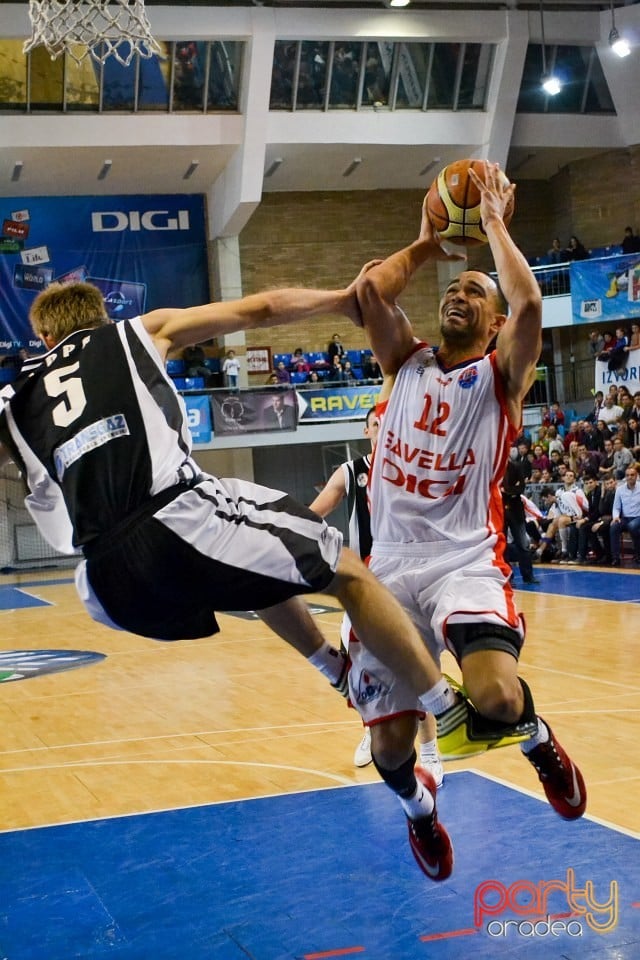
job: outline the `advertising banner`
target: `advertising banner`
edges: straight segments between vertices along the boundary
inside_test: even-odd
[[[95,284],[103,294],[109,316],[115,320],[132,317],[158,307],[182,307],[209,302],[209,292],[204,201],[203,195],[138,195],[95,197],[62,197],[6,198],[0,200],[0,354],[16,353],[21,347],[33,354],[43,347],[33,335],[28,322],[28,312],[35,296],[53,281],[87,280]]]
[[[188,425],[192,436],[193,443],[207,443],[211,442],[212,436],[212,422],[210,400],[208,395],[185,395],[183,398],[186,408]]]
[[[214,432],[216,436],[233,436],[244,433],[284,431],[293,431],[297,430],[298,412],[296,393],[289,389],[276,388],[262,390],[212,391],[211,398],[213,412]]]
[[[345,387],[337,386],[311,390],[302,390],[298,393],[300,408],[300,422],[306,423],[340,419],[357,419],[364,418],[369,409],[375,406],[381,385]]]
[[[570,268],[570,277],[572,318],[573,324],[614,322],[640,318],[640,254],[630,254],[598,259],[573,262]]]
[[[626,368],[622,370],[612,371],[608,369],[607,361],[595,361],[595,372],[594,391],[601,391],[606,395],[609,390],[610,385],[625,385],[632,394],[640,390],[640,349],[630,351],[629,358]]]

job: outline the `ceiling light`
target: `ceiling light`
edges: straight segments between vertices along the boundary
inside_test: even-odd
[[[275,158],[267,169],[264,175],[265,178],[271,177],[278,169],[283,163],[283,158]]]
[[[544,75],[541,80],[542,87],[547,94],[553,96],[557,95],[561,90],[561,84],[559,79],[553,75]]]
[[[410,0],[389,0],[389,7],[404,7],[409,6]]]
[[[543,0],[540,0],[541,41],[542,61],[542,71],[541,84],[543,89],[547,95],[555,96],[561,91],[562,85],[558,77],[547,71],[546,56],[546,48],[544,27],[543,6]]]
[[[348,177],[352,175],[362,162],[362,158],[356,156],[351,162],[343,172],[343,177]]]
[[[627,40],[620,36],[618,31],[615,27],[610,31],[609,38],[609,44],[618,57],[623,58],[627,56],[631,53],[631,49]]]
[[[111,170],[112,164],[112,160],[108,159],[105,160],[101,169],[97,177],[98,180],[104,180],[109,174]]]
[[[424,167],[419,171],[419,176],[424,176],[430,171],[437,165],[441,162],[441,157],[435,157]]]
[[[11,176],[11,181],[16,183],[20,179],[23,169],[23,161],[15,161],[13,169]]]
[[[193,160],[183,175],[183,179],[186,180],[190,179],[197,169],[199,165],[199,161]]]

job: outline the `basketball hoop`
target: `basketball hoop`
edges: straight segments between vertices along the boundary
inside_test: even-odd
[[[32,26],[32,37],[25,42],[23,49],[25,54],[36,47],[44,45],[53,60],[66,51],[79,65],[88,54],[97,62],[102,64],[112,55],[122,66],[128,66],[135,54],[147,60],[154,55],[164,58],[162,50],[152,35],[143,0],[29,0],[29,15]]]

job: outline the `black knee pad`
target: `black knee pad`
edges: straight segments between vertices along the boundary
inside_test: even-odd
[[[521,677],[517,677],[520,683],[524,694],[524,708],[519,722],[532,722],[537,719],[532,694],[528,685]]]
[[[476,623],[455,623],[447,626],[446,633],[446,639],[459,663],[468,654],[483,650],[496,650],[508,653],[517,660],[523,644],[523,639],[517,631],[509,627],[485,622]]]
[[[413,793],[415,789],[415,780],[414,769],[417,757],[414,749],[411,756],[397,768],[393,770],[388,770],[380,766],[377,762],[375,757],[372,752],[372,759],[375,767],[378,773],[383,780],[398,796],[405,798],[410,797]]]

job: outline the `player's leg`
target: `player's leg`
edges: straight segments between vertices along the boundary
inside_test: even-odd
[[[527,684],[517,673],[517,658],[522,641],[513,630],[513,652],[503,649],[509,641],[505,629],[487,623],[474,625],[460,624],[451,628],[457,635],[457,649],[461,650],[460,662],[466,690],[479,713],[494,721],[499,720],[525,730],[533,730],[532,734],[520,744],[522,751],[536,770],[548,800],[557,813],[567,819],[574,819],[582,815],[586,807],[586,788],[580,771],[566,753],[544,720],[536,714],[532,694]]]
[[[421,767],[416,767],[416,755],[414,745],[417,729],[417,716],[413,713],[403,713],[373,724],[371,729],[373,761],[380,776],[398,798],[407,818],[409,841],[415,859],[423,873],[432,879],[438,881],[446,879],[451,874],[453,867],[453,851],[447,831],[439,822],[435,802],[437,786],[431,773]]]
[[[418,726],[419,758],[420,766],[432,775],[438,789],[442,786],[444,779],[444,767],[439,752],[437,737],[437,728],[435,719],[432,714],[427,713]]]
[[[346,654],[334,647],[328,642],[315,623],[304,600],[300,597],[293,597],[281,603],[256,611],[263,621],[276,633],[320,671],[341,694],[346,695],[348,683],[348,662]]]

